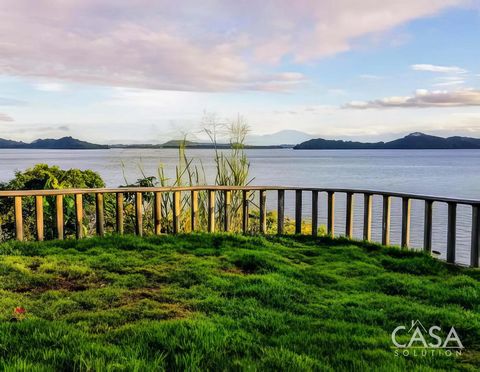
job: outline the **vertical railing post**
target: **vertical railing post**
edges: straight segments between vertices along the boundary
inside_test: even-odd
[[[243,190],[242,195],[242,230],[245,235],[248,231],[249,221],[249,191],[247,190]]]
[[[327,214],[328,212],[327,221],[327,228],[328,234],[329,236],[334,237],[335,230],[334,226],[335,222],[335,193],[332,191],[328,191],[328,209]]]
[[[116,232],[121,235],[123,235],[124,231],[124,194],[122,193],[117,193],[116,196]]]
[[[407,197],[403,197],[402,200],[402,224],[401,247],[404,248],[408,248],[410,241],[410,227],[411,205],[411,200]]]
[[[456,249],[456,216],[457,204],[450,201],[448,204],[448,211],[447,234],[447,263],[455,263]]]
[[[198,191],[194,190],[192,191],[191,192],[191,230],[192,232],[196,230],[197,226],[198,212]]]
[[[160,192],[154,192],[154,222],[154,231],[155,235],[160,235],[161,233],[162,210],[162,193]]]
[[[284,221],[285,201],[285,190],[278,190],[277,207],[277,232],[280,236],[284,234]]]
[[[143,234],[143,196],[141,192],[136,192],[135,195],[135,215],[136,219],[135,230],[137,236],[142,236]]]
[[[225,190],[224,193],[224,206],[223,210],[224,214],[223,218],[224,226],[224,230],[225,232],[229,232],[230,228],[230,222],[231,214],[230,216],[231,208],[231,200],[232,192],[229,190]]]
[[[215,230],[215,191],[213,190],[208,190],[208,232],[212,234]]]
[[[180,198],[181,200],[181,192],[179,191],[174,191],[173,194],[173,206],[172,210],[173,214],[173,232],[174,234],[178,234],[180,230],[180,224],[181,206],[180,202],[181,204]]]
[[[302,190],[296,190],[295,195],[296,196],[295,201],[295,234],[301,234],[302,226],[302,202],[303,204],[302,197]]]
[[[35,198],[36,212],[36,222],[37,240],[39,241],[43,241],[44,239],[44,217],[43,200],[43,196],[36,196]]]
[[[23,241],[24,237],[23,226],[23,218],[22,201],[22,197],[18,196],[14,196],[14,203],[15,223],[16,239],[20,241]]]
[[[318,234],[318,191],[316,190],[312,190],[312,227],[311,225],[312,232],[312,236],[317,236]]]
[[[385,245],[390,245],[390,232],[391,210],[391,197],[388,195],[384,195],[383,198],[383,202],[382,225],[382,244]]]
[[[350,240],[353,236],[353,224],[354,218],[353,220],[354,212],[354,202],[353,193],[349,192],[346,196],[346,217],[345,234]]]
[[[63,200],[63,195],[57,195],[56,198],[56,227],[57,239],[62,240],[64,239],[64,221]]]
[[[372,212],[372,202],[373,198],[371,194],[364,194],[364,220],[363,239],[367,241],[371,241],[371,232]]]
[[[83,236],[83,198],[82,194],[75,194],[75,210],[76,232],[76,238],[80,240]]]
[[[432,230],[433,224],[433,201],[429,200],[425,200],[424,221],[424,242],[423,247],[424,251],[431,253],[432,249],[432,236],[433,228]]]
[[[470,262],[471,266],[476,268],[479,267],[480,247],[480,206],[474,205],[472,208],[472,219],[471,242],[471,257]]]
[[[259,207],[260,218],[259,222],[260,226],[260,233],[265,235],[266,231],[266,190],[260,190],[260,196],[259,194],[260,202],[260,209]]]
[[[97,193],[96,196],[96,227],[97,235],[102,236],[104,236],[104,223],[105,225],[104,218],[104,197],[102,193]]]

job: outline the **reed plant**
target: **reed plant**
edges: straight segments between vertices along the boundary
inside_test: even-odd
[[[215,165],[215,175],[213,180],[208,180],[203,163],[187,156],[187,135],[179,142],[178,151],[178,160],[175,170],[175,175],[172,179],[166,176],[166,170],[162,162],[158,167],[157,176],[148,176],[140,165],[141,178],[131,185],[127,181],[125,186],[170,187],[215,185],[220,186],[245,186],[251,183],[253,179],[249,175],[250,163],[245,152],[245,140],[249,130],[248,122],[240,115],[235,119],[222,122],[215,114],[206,113],[202,120],[202,130],[209,139],[213,148],[213,157]],[[243,196],[241,191],[233,191],[231,195],[231,201],[229,213],[231,217],[231,231],[240,231],[242,222],[242,210]],[[171,233],[173,229],[173,193],[163,193],[161,203],[162,214],[161,219],[162,232]],[[180,230],[187,232],[191,231],[191,216],[192,198],[189,192],[181,192]],[[207,227],[208,194],[203,191],[198,193],[198,210],[197,229],[206,231]],[[222,226],[224,222],[225,209],[225,194],[217,191],[215,200],[216,216],[216,226]],[[153,215],[153,196],[143,199],[143,210],[146,215]],[[228,141],[229,149],[225,150],[220,148],[221,139]],[[127,222],[131,231],[134,223],[133,212]],[[128,210],[133,208],[133,194],[126,198],[130,206]],[[249,202],[255,207],[253,196],[249,195]],[[151,226],[146,225],[148,230],[152,231]]]

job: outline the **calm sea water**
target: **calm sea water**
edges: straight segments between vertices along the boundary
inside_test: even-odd
[[[269,150],[246,150],[251,163],[252,184],[370,189],[466,198],[480,199],[480,150],[315,150],[303,151],[287,149]],[[163,164],[167,174],[173,178],[177,159],[177,151],[173,149],[114,149],[81,151],[61,150],[0,150],[0,182],[13,178],[15,170],[22,170],[41,162],[68,168],[92,169],[99,172],[109,186],[114,187],[125,183],[125,177],[130,184],[142,175],[142,170],[147,175],[156,175],[159,164]],[[471,224],[471,208],[459,206],[457,241],[459,250],[457,256],[459,262],[468,262]],[[434,207],[434,249],[442,253],[441,257],[445,257],[446,235],[446,205],[438,202]],[[423,236],[423,202],[412,201],[412,246],[421,248]],[[213,182],[214,168],[211,150],[188,150],[189,157],[196,159],[197,164],[202,163],[209,180]],[[393,199],[392,204],[392,242],[397,245],[400,240],[400,200]],[[381,240],[381,197],[374,197],[372,236],[374,240]],[[344,195],[337,195],[335,231],[339,234],[344,233],[345,223]],[[354,235],[360,238],[362,234],[363,199],[360,195],[355,198],[355,214]],[[326,224],[326,195],[320,195],[320,223]],[[286,213],[293,215],[294,194],[286,195]],[[304,193],[304,213],[307,218],[311,209],[310,195]],[[270,192],[267,196],[269,208],[275,208],[276,194]]]

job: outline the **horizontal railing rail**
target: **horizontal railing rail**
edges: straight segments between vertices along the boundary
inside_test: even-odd
[[[170,192],[173,196],[171,203],[173,229],[174,233],[180,232],[181,192],[190,192],[191,231],[196,230],[198,219],[198,192],[207,192],[207,212],[208,232],[215,232],[216,193],[221,192],[223,206],[222,231],[230,231],[230,220],[229,209],[233,192],[242,192],[242,231],[247,233],[249,221],[249,205],[251,192],[258,192],[259,196],[259,233],[266,233],[267,210],[266,203],[266,192],[277,192],[277,234],[285,234],[285,192],[295,191],[295,233],[300,234],[302,230],[302,209],[304,192],[311,193],[312,210],[311,219],[311,235],[318,235],[319,193],[327,193],[327,234],[333,237],[335,233],[335,195],[340,193],[346,195],[345,237],[353,238],[354,213],[354,195],[363,195],[363,239],[371,242],[373,196],[382,196],[381,241],[382,245],[390,245],[391,215],[391,198],[401,198],[401,248],[410,248],[411,216],[411,200],[424,201],[423,250],[432,253],[433,215],[433,203],[444,203],[448,204],[446,262],[456,263],[457,205],[466,205],[472,207],[470,266],[479,267],[480,247],[480,200],[464,199],[361,189],[264,186],[194,186],[192,187],[136,187],[114,188],[45,190],[0,190],[0,198],[14,198],[14,212],[15,234],[17,240],[24,240],[23,198],[35,197],[35,216],[36,240],[44,240],[44,197],[55,197],[55,218],[56,238],[64,239],[64,196],[73,196],[75,209],[76,238],[83,238],[83,195],[90,194],[95,195],[95,214],[97,235],[103,236],[105,232],[104,194],[116,194],[116,232],[120,234],[124,233],[124,194],[134,195],[135,213],[135,233],[141,236],[143,232],[143,194],[148,193],[153,194],[153,233],[161,234],[161,195]]]

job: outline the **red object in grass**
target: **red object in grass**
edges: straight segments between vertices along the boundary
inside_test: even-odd
[[[24,314],[26,313],[26,309],[22,307],[17,307],[15,308],[14,309],[14,314],[20,314],[18,315]]]

